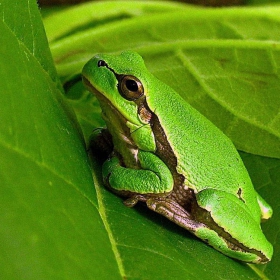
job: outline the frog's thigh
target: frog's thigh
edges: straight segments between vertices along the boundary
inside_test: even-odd
[[[164,216],[173,222],[174,222],[180,226],[192,232],[195,232],[197,228],[205,227],[203,224],[193,220],[187,211],[175,201],[168,198],[151,198],[146,201],[147,206],[152,210]]]
[[[261,230],[259,222],[257,222],[253,214],[247,204],[236,195],[215,189],[205,189],[196,195],[198,205],[211,213],[211,217],[216,224],[233,238],[237,240],[247,248],[253,248],[261,252],[265,247],[269,251],[270,249],[267,241]],[[203,239],[202,235],[198,234],[199,237]]]

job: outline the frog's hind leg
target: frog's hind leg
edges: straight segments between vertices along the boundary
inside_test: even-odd
[[[195,221],[195,220],[189,212],[175,201],[168,198],[149,198],[146,202],[147,206],[152,210],[164,216],[173,222],[186,229],[193,233],[199,228],[204,227],[205,227],[205,225],[199,222]]]

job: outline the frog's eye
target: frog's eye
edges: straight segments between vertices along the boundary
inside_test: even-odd
[[[118,89],[121,95],[128,100],[136,100],[141,97],[144,93],[144,89],[142,84],[140,80],[134,76],[130,75],[123,75],[119,80]]]
[[[100,67],[108,67],[107,63],[103,60],[99,60],[97,64],[99,68]]]

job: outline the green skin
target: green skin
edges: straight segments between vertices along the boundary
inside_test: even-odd
[[[102,169],[104,181],[109,188],[120,195],[127,197],[126,206],[133,206],[139,201],[145,202],[148,207],[191,232],[225,255],[242,261],[256,263],[265,263],[271,260],[273,249],[265,237],[260,226],[261,219],[268,219],[272,214],[272,209],[255,191],[248,174],[238,153],[231,141],[213,124],[188,104],[173,90],[153,76],[146,68],[142,58],[136,53],[128,51],[118,55],[96,55],[84,66],[82,74],[84,83],[98,98],[107,127],[107,133],[110,137],[99,137],[103,142],[112,142],[113,150],[109,158],[105,162]]]

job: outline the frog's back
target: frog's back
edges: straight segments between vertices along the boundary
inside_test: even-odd
[[[196,110],[187,103],[175,92],[165,85],[160,84],[156,87],[160,92],[150,97],[150,104],[156,104],[151,109],[157,113],[160,122],[165,131],[168,140],[172,147],[178,162],[176,170],[186,178],[186,184],[197,192],[207,189],[225,190],[230,193],[236,196],[241,195],[239,190],[243,190],[242,197],[252,207],[251,211],[257,220],[260,216],[260,210],[257,202],[256,193],[253,187],[247,171],[236,149],[228,137],[223,134],[219,129]],[[167,105],[162,104],[159,99],[163,99],[168,100]]]

